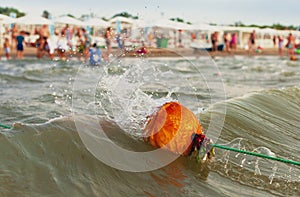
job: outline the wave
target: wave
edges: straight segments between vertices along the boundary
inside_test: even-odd
[[[254,192],[257,196],[277,195],[282,196],[288,195],[295,196],[299,195],[299,179],[300,171],[299,167],[255,158],[216,149],[217,155],[214,163],[204,169],[200,170],[198,165],[186,158],[181,157],[166,167],[152,172],[142,173],[132,173],[116,170],[106,165],[94,157],[83,144],[74,123],[74,116],[52,119],[48,123],[30,125],[15,123],[13,130],[0,133],[0,147],[3,152],[0,156],[1,161],[0,180],[0,195],[12,196],[27,195],[33,196],[49,194],[60,196],[70,195],[81,196],[135,196],[139,195],[158,196],[164,195],[189,196],[199,195],[210,196],[234,196],[238,194],[251,196]],[[225,123],[217,143],[222,144],[231,142],[229,145],[251,150],[261,147],[267,148],[276,154],[276,156],[299,161],[300,139],[299,135],[300,125],[300,90],[296,87],[277,90],[269,90],[248,94],[242,97],[234,98],[226,101],[226,116]],[[141,140],[131,136],[115,124],[108,121],[103,121],[105,129],[116,144],[130,150],[141,151],[149,151],[153,148]],[[221,103],[216,103],[200,114],[200,119],[205,129],[208,126],[211,114],[218,113]],[[231,180],[242,187],[227,189],[223,184],[232,184]],[[85,122],[92,120],[88,116],[84,118]],[[234,140],[243,138],[242,143]]]
[[[300,147],[299,141],[300,121],[300,89],[297,87],[290,88],[265,90],[248,94],[242,97],[234,98],[226,101],[226,114],[225,123],[217,143],[251,151],[262,149],[262,151],[256,151],[266,155],[265,149],[268,152],[275,153],[275,156],[296,161],[300,161],[299,151]],[[217,162],[215,163],[214,170],[223,176],[227,176],[246,185],[250,185],[256,188],[262,188],[277,195],[299,195],[300,182],[299,178],[300,172],[300,167],[281,163],[230,152],[228,151],[217,150],[219,157]],[[218,113],[219,104],[214,104],[200,117],[205,128],[209,122],[209,118],[212,113]]]

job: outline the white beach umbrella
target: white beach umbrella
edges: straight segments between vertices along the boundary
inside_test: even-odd
[[[186,23],[180,22],[174,22],[173,24],[175,25],[176,23],[176,27],[177,29],[186,30],[194,30],[194,26],[191,25]]]
[[[0,20],[2,20],[10,18],[12,18],[6,15],[0,14]]]
[[[101,19],[97,18],[92,18],[83,22],[86,26],[104,27],[109,27],[110,25],[110,23]]]
[[[66,24],[80,26],[85,26],[85,24],[81,21],[77,19],[67,16],[62,16],[60,17],[59,17],[55,19],[54,18],[54,23],[62,24]]]
[[[142,19],[136,19],[134,20],[133,21],[133,25],[139,28],[147,27],[147,23]]]
[[[169,29],[182,30],[193,30],[194,28],[193,26],[185,23],[173,21],[166,19],[162,19],[158,20],[154,22],[148,24],[149,27],[157,27]]]
[[[222,30],[222,28],[217,26],[210,25],[205,23],[197,23],[192,25],[194,30],[207,31],[213,32],[214,31],[218,31]]]
[[[10,24],[15,22],[15,19],[5,15],[1,14],[0,15],[0,23],[3,24]]]
[[[134,23],[133,19],[128,18],[120,16],[119,16],[117,17],[116,17],[110,20],[109,22],[112,23],[117,23],[115,22],[120,21],[122,23],[127,23],[131,24]]]
[[[45,24],[48,25],[53,24],[52,21],[43,17],[34,15],[27,15],[16,19],[15,22],[15,23],[19,24],[30,25],[41,25]]]
[[[154,27],[157,27],[171,29],[175,29],[177,28],[173,25],[172,25],[170,20],[166,19],[162,19],[155,21],[151,24],[148,24]]]

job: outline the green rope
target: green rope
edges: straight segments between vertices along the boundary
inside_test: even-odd
[[[254,152],[247,151],[234,148],[221,145],[217,144],[212,144],[213,147],[227,150],[236,152],[245,154],[252,155],[258,157],[264,158],[272,160],[280,161],[281,162],[295,165],[300,166],[300,162],[285,159],[271,156],[267,155]]]
[[[7,129],[11,129],[12,127],[11,126],[7,126],[7,125],[0,124],[0,127]]]

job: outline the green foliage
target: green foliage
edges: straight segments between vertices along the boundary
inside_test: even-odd
[[[192,24],[191,22],[185,22],[184,19],[180,18],[176,17],[178,18],[170,18],[171,21],[174,21],[183,23]]]
[[[246,25],[244,24],[240,21],[236,22],[235,21],[234,25],[229,25],[231,26],[242,27],[246,27],[261,28],[270,28],[280,30],[294,30],[298,27],[296,27],[292,25],[287,26],[277,23],[276,23],[272,25],[258,25],[254,24]]]
[[[42,16],[43,17],[49,19],[50,13],[46,10],[44,10]]]
[[[11,12],[17,13],[16,14],[16,16],[19,17],[25,16],[25,13],[18,10],[18,9],[6,7],[0,7],[0,14],[3,14],[9,16]]]
[[[67,14],[67,16],[74,18],[75,18],[75,16],[71,14]]]
[[[117,14],[116,14],[111,18],[114,18],[120,16],[127,18],[138,19],[138,16],[134,16],[130,14],[127,12],[122,12]]]
[[[104,17],[100,18],[105,21],[109,21],[110,20]]]

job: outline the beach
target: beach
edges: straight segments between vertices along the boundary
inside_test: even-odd
[[[241,49],[231,50],[229,53],[224,51],[209,52],[205,52],[205,50],[196,50],[192,48],[157,48],[149,47],[147,49],[147,54],[143,54],[148,57],[174,57],[185,56],[189,57],[194,56],[200,56],[207,55],[220,57],[235,56],[279,56],[278,49],[276,48],[270,48],[264,49],[259,52],[249,54],[249,50]],[[120,52],[120,49],[113,48],[111,52],[112,56],[133,57],[138,56],[137,49],[133,50],[130,50],[126,52]],[[24,58],[32,58],[36,57],[37,49],[33,47],[24,47]],[[80,53],[69,52],[69,56],[77,57]],[[11,55],[13,59],[16,58],[16,50],[12,50]],[[5,57],[4,53],[3,48],[0,52],[0,57]],[[48,54],[45,54],[43,58],[45,59],[49,59]],[[101,49],[104,54],[107,49]],[[285,51],[285,56],[287,53]],[[58,56],[57,54],[54,56]]]

